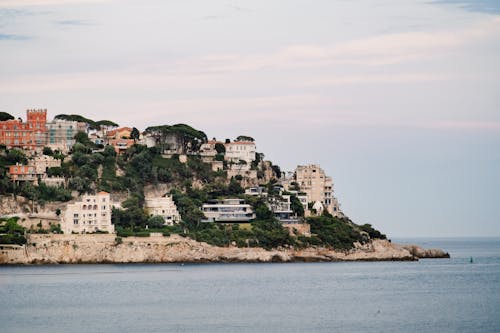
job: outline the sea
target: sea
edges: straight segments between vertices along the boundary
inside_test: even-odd
[[[355,262],[317,263],[221,264],[164,264],[0,266],[0,332],[265,332],[500,332],[500,238],[477,238],[470,239],[394,239],[395,242],[415,243],[427,247],[442,248],[450,253],[451,259],[424,259],[417,262]]]

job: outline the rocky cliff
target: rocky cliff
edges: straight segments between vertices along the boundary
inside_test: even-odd
[[[61,264],[84,263],[175,263],[184,262],[188,263],[209,262],[289,262],[300,261],[304,262],[323,261],[399,261],[418,260],[418,254],[431,254],[435,257],[449,257],[447,253],[440,250],[434,250],[430,252],[415,246],[411,246],[411,251],[406,247],[393,244],[384,240],[376,240],[369,244],[362,245],[358,244],[355,249],[348,251],[339,251],[323,248],[310,248],[299,250],[288,248],[278,249],[269,251],[261,248],[216,247],[176,235],[168,237],[131,237],[120,239],[112,235],[49,235],[38,234],[30,235],[26,246],[20,246],[0,245],[0,264]]]

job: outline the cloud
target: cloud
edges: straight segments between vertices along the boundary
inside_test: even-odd
[[[12,34],[6,34],[0,33],[0,41],[20,41],[30,39],[30,37],[22,35]]]
[[[456,130],[471,130],[475,131],[480,130],[485,130],[500,131],[500,121],[481,121],[472,120],[468,121],[446,121],[434,122],[426,126],[427,127],[435,129]]]
[[[44,6],[65,5],[69,5],[87,3],[96,3],[107,2],[110,0],[25,0],[21,1],[17,0],[0,0],[0,7],[16,7],[39,6]]]
[[[54,21],[55,24],[63,26],[90,26],[95,24],[93,23],[88,21],[82,20],[57,20],[59,21]]]

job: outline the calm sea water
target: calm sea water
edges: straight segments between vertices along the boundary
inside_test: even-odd
[[[433,259],[410,262],[265,264],[145,265],[73,265],[18,267],[0,267],[0,332],[269,332],[500,332],[500,239],[436,239],[431,241],[410,240],[425,246],[444,248],[451,253],[452,259]]]

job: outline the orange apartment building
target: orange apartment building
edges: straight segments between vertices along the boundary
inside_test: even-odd
[[[0,143],[10,149],[15,147],[30,150],[43,147],[45,145],[46,135],[46,119],[47,109],[29,109],[27,112],[27,121],[25,122],[19,119],[8,120],[0,122]]]

